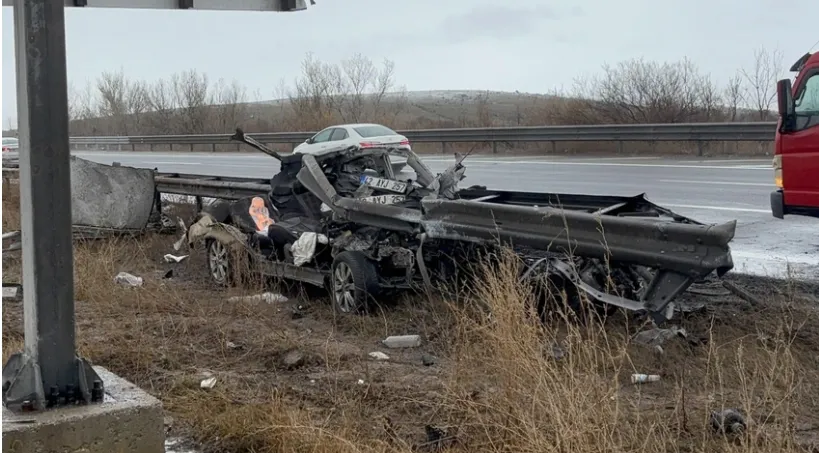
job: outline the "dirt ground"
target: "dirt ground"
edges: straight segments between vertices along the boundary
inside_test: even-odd
[[[819,450],[819,360],[818,285],[727,277],[762,300],[754,307],[712,282],[698,285],[681,300],[689,311],[671,323],[686,328],[687,338],[676,337],[663,344],[663,353],[628,340],[632,334],[648,327],[619,312],[601,323],[556,318],[541,324],[526,316],[529,291],[515,283],[513,265],[505,266],[446,300],[418,295],[403,298],[367,317],[335,317],[325,296],[294,285],[268,288],[290,297],[287,302],[229,302],[228,297],[261,293],[261,287],[219,289],[208,282],[203,250],[194,250],[182,264],[166,264],[161,256],[173,252],[174,236],[149,236],[75,245],[75,287],[79,353],[132,381],[164,401],[168,435],[189,439],[208,452],[355,452],[418,451],[521,452],[752,452],[791,452]],[[2,317],[3,360],[22,346],[22,303],[4,301]],[[735,407],[744,412],[748,427],[742,436],[718,436],[709,427],[709,413]],[[380,342],[388,335],[420,334],[421,348],[387,349]],[[3,264],[3,282],[19,282],[19,259],[7,254]],[[122,270],[144,278],[144,285],[135,289],[115,284],[112,277]],[[660,381],[636,386],[628,380],[632,373],[659,374]],[[4,232],[15,225],[5,216],[14,210],[3,193]],[[216,376],[215,388],[201,389],[200,380]],[[377,361],[367,355],[377,350],[389,355],[389,360]],[[490,306],[492,315],[479,311],[477,301]]]

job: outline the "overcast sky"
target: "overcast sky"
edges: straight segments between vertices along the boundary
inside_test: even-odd
[[[319,0],[305,11],[290,13],[132,10],[67,8],[66,17],[69,81],[79,88],[105,71],[124,70],[129,77],[153,80],[194,67],[213,78],[237,79],[252,92],[258,89],[263,98],[271,98],[281,77],[289,81],[298,75],[300,63],[308,51],[323,61],[336,62],[359,52],[378,62],[385,57],[395,61],[397,82],[412,90],[449,89],[478,89],[543,92],[570,85],[575,77],[597,71],[602,64],[638,57],[656,60],[675,61],[687,56],[718,81],[725,81],[738,67],[751,65],[754,50],[762,45],[782,49],[788,66],[819,40],[819,1],[815,0],[586,0],[516,0],[504,2],[481,0]],[[16,101],[12,7],[2,7],[3,85],[2,116],[4,129],[10,118],[16,118]]]

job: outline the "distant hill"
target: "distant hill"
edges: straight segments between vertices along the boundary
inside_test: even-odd
[[[363,117],[360,122],[378,122],[397,129],[451,128],[470,127],[565,124],[577,123],[571,118],[561,118],[561,109],[571,108],[572,103],[581,102],[577,99],[534,93],[469,90],[431,90],[385,93],[380,104],[380,111],[387,112],[377,118]],[[325,126],[312,126],[294,118],[293,107],[289,99],[275,99],[230,105],[203,106],[197,114],[203,118],[198,126],[202,133],[231,133],[236,126],[241,126],[248,132],[313,131]],[[162,115],[149,111],[137,115],[129,114],[112,117],[98,117],[71,121],[70,127],[72,136],[98,135],[154,135],[195,133],[180,119],[191,113],[185,109],[177,108]],[[742,108],[737,119],[741,121],[754,120],[752,111]],[[324,125],[352,122],[337,117],[323,120]],[[16,130],[4,131],[3,135],[16,135]]]

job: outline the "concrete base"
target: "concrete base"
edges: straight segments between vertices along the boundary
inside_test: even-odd
[[[3,408],[2,427],[2,451],[20,453],[164,453],[164,417],[161,402],[134,385],[101,367],[93,367],[105,385],[105,401],[99,404],[58,408],[37,413],[13,413]]]

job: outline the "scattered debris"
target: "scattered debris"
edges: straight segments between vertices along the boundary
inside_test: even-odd
[[[640,384],[659,381],[662,378],[658,375],[636,374],[631,374],[631,384]]]
[[[2,288],[2,299],[18,300],[22,299],[22,286],[18,284],[6,285],[5,283]]]
[[[179,226],[181,231],[183,232],[180,238],[173,244],[173,248],[175,251],[179,251],[183,245],[187,243],[187,238],[188,236],[187,231],[187,227],[184,222],[181,218],[177,217],[177,222]]]
[[[551,357],[555,359],[555,360],[559,360],[565,357],[566,353],[562,347],[558,344],[554,342],[551,346],[550,353]]]
[[[357,380],[358,385],[364,385],[365,383],[366,382],[362,379],[358,379],[358,382]]]
[[[243,349],[243,346],[228,340],[227,342],[226,340],[226,347],[230,349],[238,350]]]
[[[143,285],[143,281],[142,277],[138,277],[125,272],[121,272],[114,277],[114,282],[121,285],[135,287],[139,287]]]
[[[428,354],[424,354],[421,358],[423,366],[431,366],[436,364],[437,362],[437,357]]]
[[[419,347],[421,344],[421,340],[419,335],[404,335],[402,336],[391,336],[382,341],[385,346],[392,349],[401,348],[410,348]]]
[[[722,297],[731,294],[730,291],[723,291],[716,289],[711,289],[690,287],[686,292],[693,294],[706,296],[711,297]]]
[[[216,386],[217,378],[215,377],[208,377],[210,378],[203,379],[200,383],[200,388],[205,389],[212,389]]]
[[[732,293],[741,299],[747,302],[753,306],[761,305],[761,300],[749,292],[742,288],[741,288],[731,281],[726,280],[722,282],[723,287],[724,287]]]
[[[300,266],[311,261],[315,253],[316,243],[328,244],[329,240],[327,236],[313,232],[306,232],[301,234],[294,244],[293,243],[290,249],[293,255],[294,263],[296,266]]]
[[[275,303],[283,303],[288,301],[289,299],[282,295],[277,293],[265,292],[265,293],[249,296],[234,296],[229,298],[228,302],[234,303],[243,302],[264,302],[272,304]]]
[[[444,429],[438,428],[431,425],[425,425],[426,442],[415,446],[420,449],[426,449],[429,451],[441,451],[451,446],[455,440],[455,436],[450,434]]]
[[[176,255],[169,254],[165,254],[163,258],[165,262],[170,263],[179,263],[184,260],[188,258],[189,255],[176,256]]]
[[[368,354],[370,358],[381,361],[389,360],[390,358],[388,355],[382,352],[378,351],[373,351],[375,352],[371,352]]]
[[[285,367],[289,369],[293,369],[297,368],[301,366],[305,363],[305,357],[300,351],[296,350],[291,350],[283,356],[282,362]]]
[[[300,319],[304,317],[304,313],[303,311],[305,307],[302,305],[299,305],[291,307],[292,312],[291,315],[291,319],[296,320]]]
[[[707,307],[706,303],[702,302],[680,301],[676,307],[679,312],[687,314],[694,313],[706,312],[708,307]]]
[[[2,238],[4,241],[8,239],[10,241],[9,245],[3,247],[2,252],[8,252],[22,249],[21,231],[12,231],[14,232],[3,233]]]
[[[710,415],[710,424],[713,430],[721,434],[742,434],[747,427],[747,424],[741,410],[730,408],[720,411],[713,411]]]
[[[687,338],[687,332],[682,327],[672,327],[664,329],[656,328],[640,332],[634,335],[632,339],[635,343],[654,348],[661,346],[666,342],[674,337]]]

